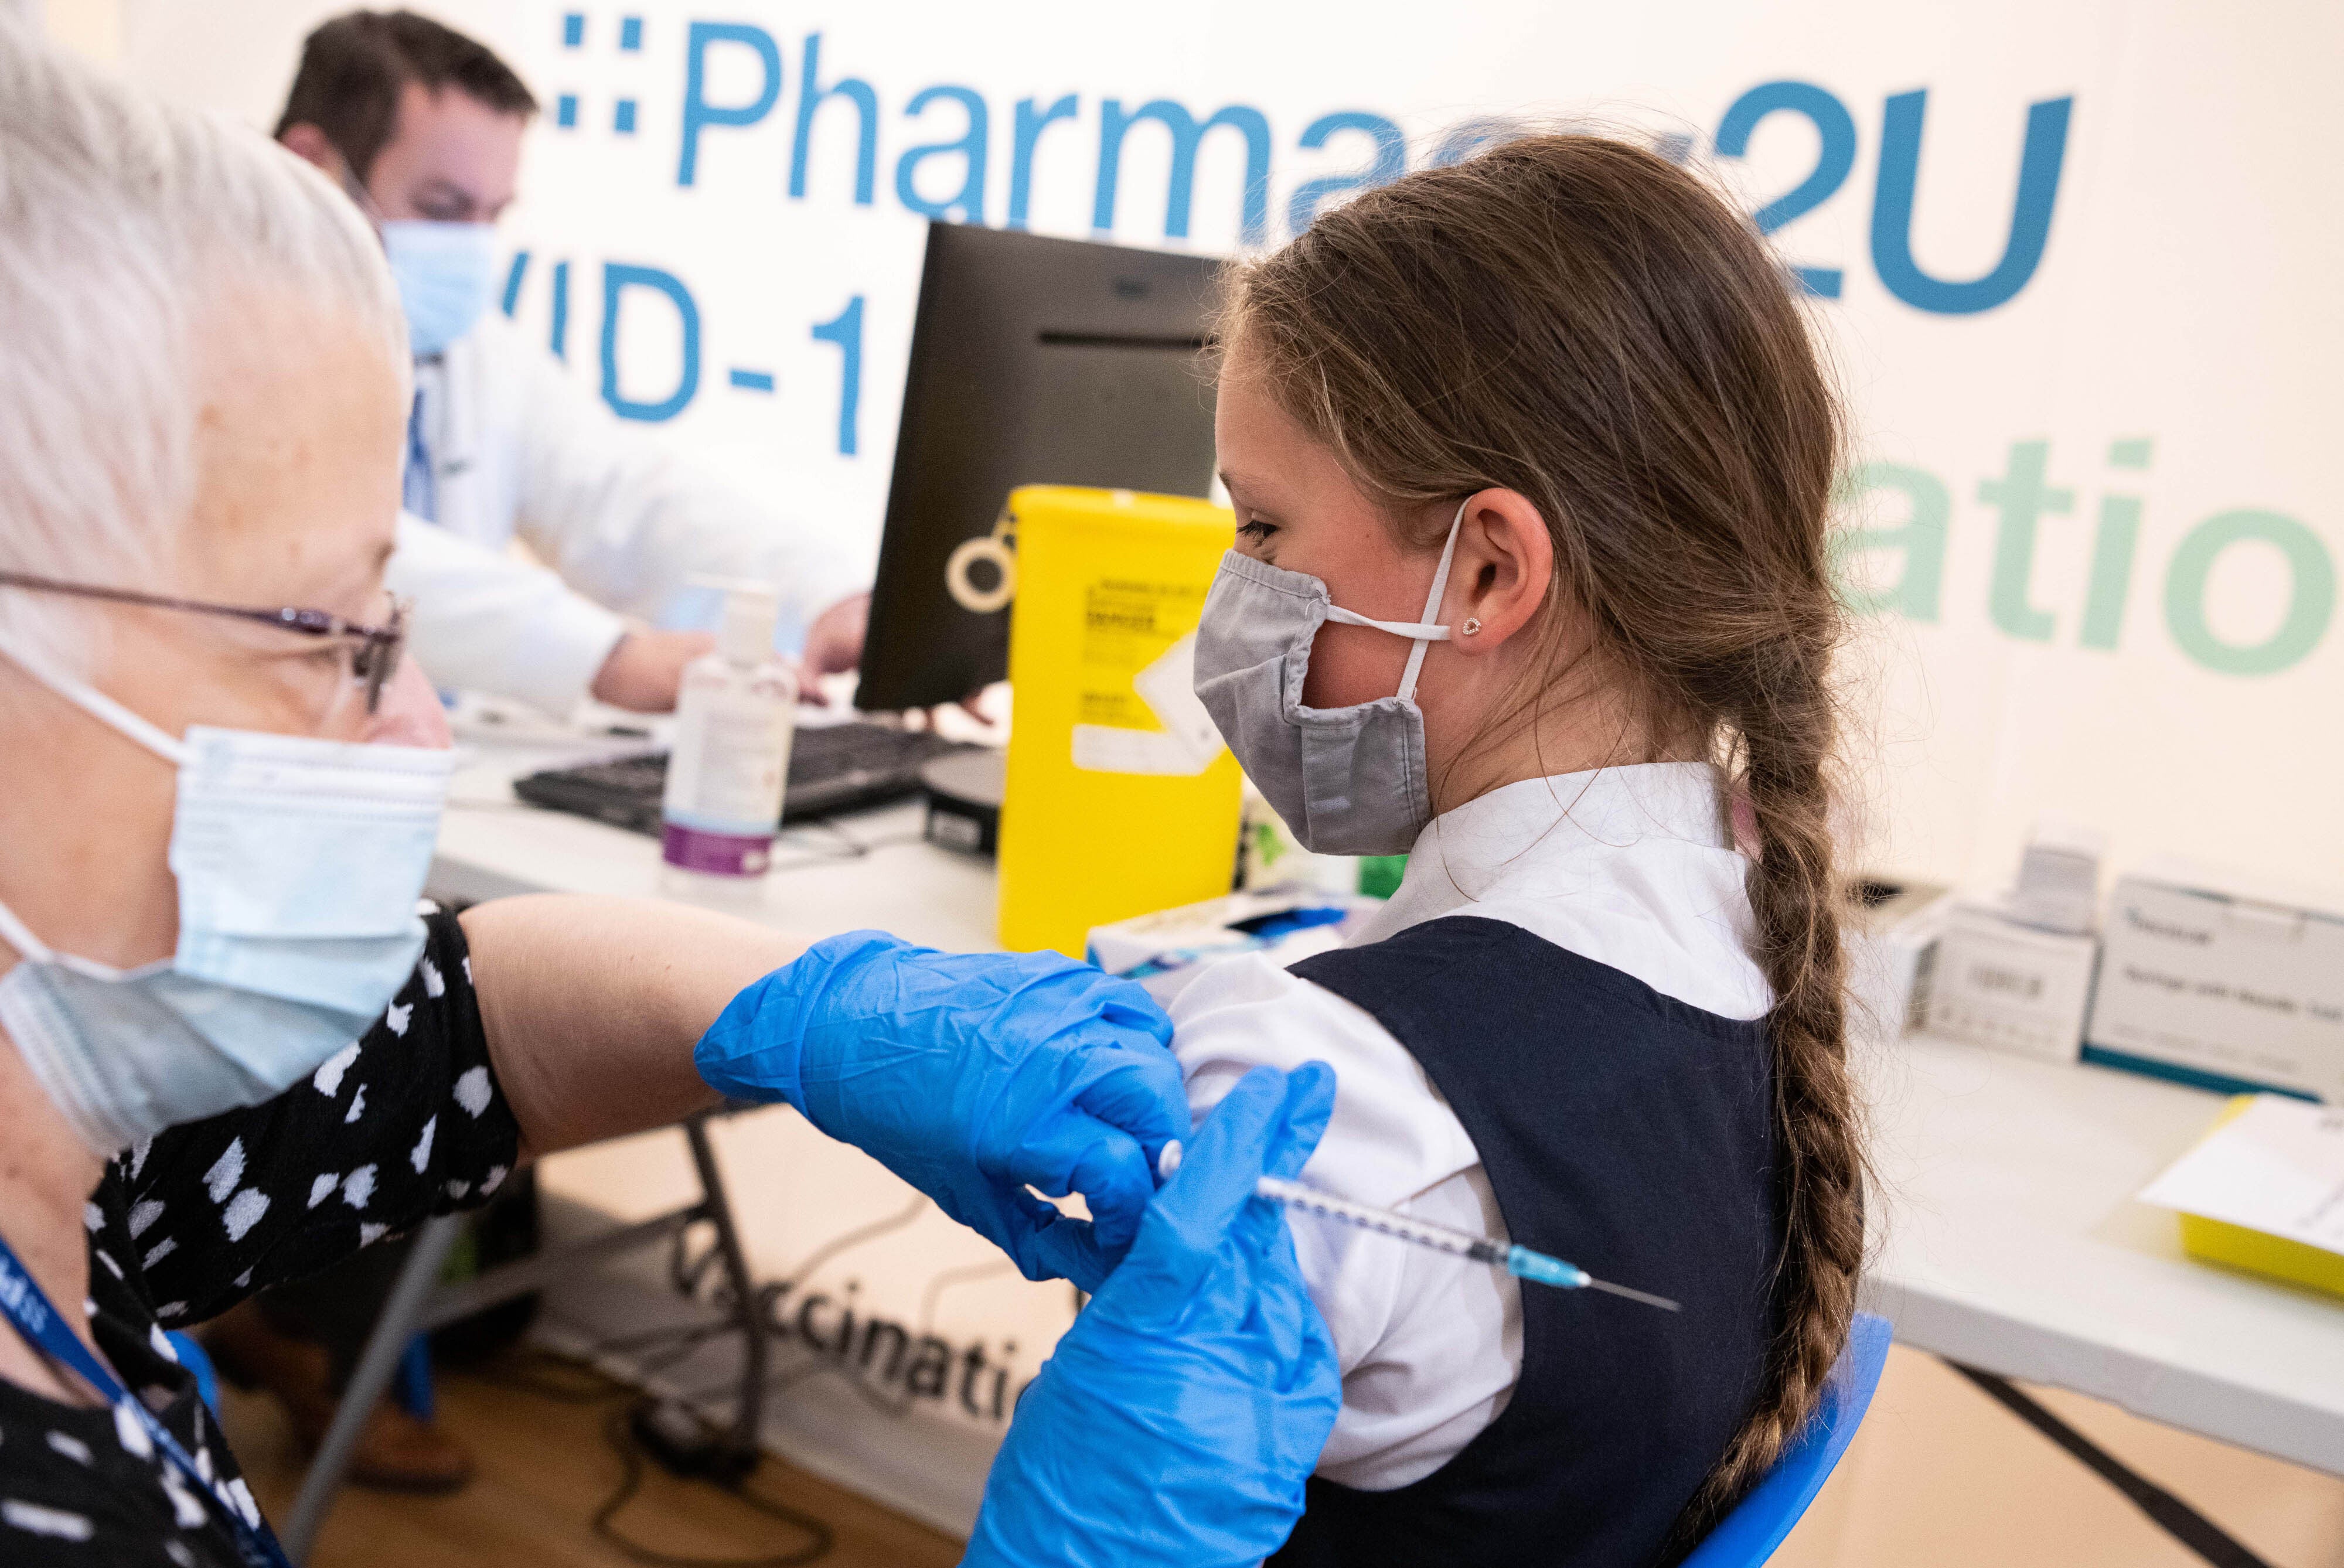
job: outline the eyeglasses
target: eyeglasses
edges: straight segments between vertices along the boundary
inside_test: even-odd
[[[406,639],[406,621],[412,605],[407,601],[392,597],[387,626],[376,627],[351,622],[320,610],[288,607],[273,609],[227,605],[126,590],[69,583],[15,572],[0,571],[0,585],[172,611],[231,618],[267,625],[308,637],[346,639],[349,677],[363,689],[368,714],[377,713],[383,690],[396,673]]]

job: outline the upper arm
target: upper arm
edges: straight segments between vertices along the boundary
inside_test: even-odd
[[[1337,1074],[1336,1105],[1326,1133],[1300,1175],[1304,1183],[1353,1200],[1384,1208],[1404,1207],[1479,1162],[1470,1138],[1407,1050],[1362,1008],[1250,955],[1217,966],[1182,992],[1173,1004],[1174,1047],[1187,1082],[1192,1114],[1201,1118],[1247,1070],[1264,1064],[1288,1071],[1313,1059],[1327,1062]],[[1339,1363],[1347,1372],[1369,1359],[1405,1310],[1410,1248],[1326,1221],[1298,1220],[1291,1226],[1302,1270],[1336,1343]]]
[[[159,1133],[123,1161],[135,1251],[161,1318],[173,1323],[203,1320],[254,1290],[325,1268],[388,1232],[408,1229],[430,1214],[477,1204],[496,1189],[517,1159],[518,1130],[490,1065],[460,929],[452,916],[433,916],[424,956],[384,1016],[365,1036],[269,1101]]]
[[[1298,1263],[1336,1345],[1345,1401],[1320,1462],[1320,1474],[1369,1491],[1400,1486],[1439,1469],[1501,1411],[1521,1367],[1520,1294],[1516,1282],[1484,1267],[1326,1219],[1289,1215]],[[1174,1000],[1175,1048],[1187,1077],[1192,1112],[1201,1117],[1252,1066],[1292,1068],[1312,1059],[1327,1061],[1338,1074],[1337,1103],[1326,1134],[1301,1174],[1305,1184],[1358,1201],[1502,1240],[1506,1229],[1472,1140],[1413,1057],[1369,1013],[1255,956],[1217,965]]]

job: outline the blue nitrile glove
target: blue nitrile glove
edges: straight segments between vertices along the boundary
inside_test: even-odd
[[[862,1148],[1007,1251],[1030,1278],[1068,1277],[1094,1290],[1129,1244],[1154,1191],[1153,1164],[1166,1141],[1185,1136],[1190,1125],[1179,1068],[1168,1047],[1171,1023],[1141,987],[1054,953],[949,955],[865,930],[830,938],[739,993],[697,1045],[694,1064],[709,1085],[737,1099],[793,1104],[824,1133]],[[1095,1223],[1067,1219],[1025,1190],[1026,1183],[1047,1194],[1084,1193]]]
[[[1335,1095],[1332,1071],[1313,1062],[1288,1076],[1258,1067],[1238,1082],[1198,1131],[1179,1168],[1153,1204],[1128,1254],[1068,1331],[1023,1396],[991,1472],[964,1568],[1201,1568],[1257,1563],[1286,1541],[1304,1507],[1306,1482],[1333,1427],[1342,1397],[1333,1346],[1301,1278],[1281,1209],[1251,1194],[1260,1175],[1294,1176],[1324,1132]]]

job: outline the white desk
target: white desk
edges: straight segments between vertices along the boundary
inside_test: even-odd
[[[1880,1049],[1866,1069],[1880,1190],[1865,1305],[1893,1320],[1898,1340],[2006,1376],[2073,1388],[2167,1423],[2344,1475],[2344,1301],[2195,1263],[2181,1254],[2174,1215],[2131,1201],[2131,1196],[2203,1133],[2221,1108],[2220,1096],[2109,1069],[2044,1063],[1918,1037]]]
[[[2220,1107],[2218,1096],[2105,1069],[2042,1064],[1922,1038],[1864,1052],[1878,1179],[1866,1305],[1892,1320],[1900,1341],[2008,1376],[2072,1388],[2167,1423],[2344,1475],[2344,1303],[2191,1263],[2181,1256],[2172,1216],[2130,1202],[2130,1195],[2202,1133]],[[839,845],[823,829],[791,835],[751,916],[811,935],[874,926],[947,949],[975,950],[994,944],[994,880],[989,865],[917,843],[918,807],[902,806],[846,820],[842,832],[873,848],[861,857],[803,862]],[[662,889],[658,848],[650,839],[568,816],[515,808],[502,783],[526,758],[489,756],[458,776],[459,800],[508,803],[452,807],[433,868],[433,891],[470,899],[544,889],[656,897]]]
[[[923,807],[906,804],[785,833],[774,848],[774,865],[751,906],[709,905],[779,928],[816,937],[851,929],[876,928],[950,951],[975,951],[995,946],[995,880],[990,862],[930,846],[919,840]],[[656,840],[564,814],[535,810],[513,800],[509,778],[589,754],[579,746],[563,749],[473,746],[475,761],[457,774],[428,885],[434,895],[471,901],[530,892],[554,891],[635,897],[664,897],[663,865]]]

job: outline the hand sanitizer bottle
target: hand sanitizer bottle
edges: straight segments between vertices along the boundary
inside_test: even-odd
[[[662,797],[663,854],[674,890],[686,893],[752,886],[767,869],[782,808],[798,693],[793,671],[772,650],[779,602],[773,588],[763,583],[726,580],[702,583],[722,590],[726,604],[717,649],[685,667],[679,693],[676,731]]]

